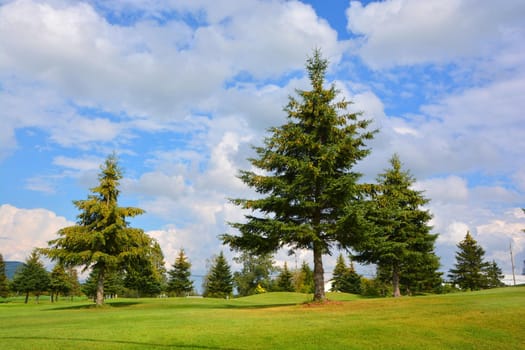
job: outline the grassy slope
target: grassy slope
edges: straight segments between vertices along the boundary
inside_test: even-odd
[[[53,305],[48,303],[26,305],[18,303],[0,304],[0,349],[76,349],[320,349],[524,349],[525,287],[446,295],[393,299],[362,299],[342,294],[331,295],[331,300],[340,300],[326,305],[302,304],[308,296],[291,293],[272,293],[231,300],[199,299],[129,299],[112,302],[111,306],[98,310],[85,303],[63,301]]]

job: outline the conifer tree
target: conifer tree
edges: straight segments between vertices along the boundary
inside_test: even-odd
[[[494,260],[490,263],[489,263],[484,272],[486,277],[486,287],[489,288],[495,288],[504,286],[504,284],[501,280],[505,277],[504,276],[501,269]]]
[[[332,275],[332,283],[331,290],[335,292],[337,291],[341,291],[341,289],[344,283],[344,279],[347,269],[346,263],[342,254],[339,254]]]
[[[484,273],[485,269],[490,265],[484,261],[484,250],[471,235],[468,230],[464,240],[457,245],[458,250],[455,255],[456,259],[455,268],[450,270],[449,277],[453,283],[458,285],[461,289],[470,290],[477,290],[485,288],[487,283],[486,277]]]
[[[5,264],[2,254],[0,254],[0,297],[5,298],[7,298],[9,294],[9,285],[6,273]]]
[[[48,290],[50,280],[49,275],[40,259],[40,257],[37,250],[33,250],[20,269],[16,273],[13,279],[12,287],[16,291],[25,293],[25,303],[27,304],[30,293],[35,293],[37,303],[40,295],[45,291]]]
[[[57,239],[48,242],[50,247],[40,250],[55,261],[66,266],[84,266],[84,270],[91,268],[98,273],[95,303],[100,307],[104,302],[104,282],[106,277],[110,272],[122,269],[124,265],[129,266],[135,261],[139,260],[149,248],[151,239],[140,229],[130,227],[126,219],[143,213],[143,209],[131,207],[119,207],[118,198],[120,194],[119,183],[122,177],[122,173],[116,155],[111,155],[105,161],[101,169],[98,186],[91,189],[92,194],[85,200],[79,200],[72,202],[80,211],[76,225],[59,230]]]
[[[420,192],[411,188],[415,180],[408,171],[404,171],[398,156],[394,155],[390,160],[391,168],[378,176],[378,185],[373,187],[371,193],[371,208],[368,213],[368,220],[373,223],[373,227],[364,238],[355,245],[356,253],[353,257],[358,261],[375,264],[389,272],[392,283],[394,297],[400,297],[400,279],[403,269],[434,256],[434,245],[437,235],[429,233],[432,227],[428,224],[432,217],[430,213],[421,207],[429,202]]]
[[[179,297],[186,296],[193,291],[193,282],[190,278],[191,274],[191,264],[188,260],[185,254],[183,249],[181,249],[172,266],[173,268],[168,271],[169,278],[168,282],[167,291],[173,293]]]
[[[49,289],[51,298],[51,302],[58,301],[59,294],[66,295],[71,291],[73,287],[71,283],[71,279],[62,265],[56,264],[52,271],[51,270]]]
[[[293,278],[294,290],[297,292],[303,293],[310,294],[314,292],[314,285],[313,272],[312,270],[306,261],[303,261],[300,269],[294,272],[294,280]]]
[[[223,252],[221,252],[214,260],[210,270],[207,275],[205,283],[204,296],[208,297],[221,298],[227,298],[232,295],[233,287],[233,278],[230,267],[225,258]]]
[[[357,183],[361,175],[353,170],[354,165],[370,153],[365,144],[375,133],[367,130],[371,121],[359,119],[360,113],[348,113],[349,101],[337,100],[339,93],[335,86],[325,87],[325,79],[328,63],[317,49],[307,61],[306,67],[312,90],[297,90],[298,98],[291,97],[285,109],[288,115],[285,125],[269,128],[270,136],[264,140],[264,146],[255,148],[258,157],[250,159],[251,164],[262,171],[240,171],[240,179],[263,196],[256,199],[232,199],[233,203],[252,212],[244,223],[231,223],[232,227],[238,229],[240,235],[224,234],[221,239],[233,249],[249,251],[258,254],[273,252],[281,248],[313,250],[315,300],[325,300],[323,255],[329,254],[333,247],[349,247],[356,229],[362,188]]]
[[[295,290],[293,284],[293,276],[289,269],[288,268],[287,263],[285,262],[281,272],[277,278],[276,286],[279,291],[293,292]]]

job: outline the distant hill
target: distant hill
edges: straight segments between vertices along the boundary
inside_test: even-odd
[[[23,263],[22,262],[14,261],[5,261],[5,266],[6,274],[8,279],[12,280],[15,273],[19,266],[23,265]]]

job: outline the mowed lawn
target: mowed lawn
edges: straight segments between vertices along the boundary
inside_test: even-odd
[[[180,298],[158,299],[121,299],[109,302],[107,307],[96,309],[90,303],[63,301],[53,304],[46,300],[37,305],[32,299],[28,305],[18,302],[0,304],[0,350],[46,349],[238,349],[419,349],[525,349],[525,286],[474,292],[414,297],[375,299],[361,299],[347,294],[329,294],[331,302],[324,304],[304,304],[309,296],[292,293],[271,293],[229,300]]]

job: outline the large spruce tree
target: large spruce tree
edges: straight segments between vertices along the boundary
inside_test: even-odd
[[[41,249],[41,251],[52,259],[66,266],[84,266],[84,270],[91,268],[97,272],[96,304],[100,307],[104,302],[104,284],[105,276],[110,272],[121,268],[125,265],[129,266],[134,261],[139,260],[150,247],[151,240],[141,229],[129,227],[126,218],[143,214],[143,209],[131,207],[119,207],[118,198],[120,194],[119,182],[122,177],[122,173],[116,155],[110,155],[101,168],[98,186],[91,189],[92,194],[85,200],[79,200],[72,202],[80,211],[76,225],[64,228],[58,231],[58,238],[49,242],[49,248]]]
[[[191,264],[185,254],[183,249],[181,249],[172,266],[172,269],[168,271],[169,278],[167,288],[168,292],[173,292],[177,297],[186,296],[193,291],[193,282],[190,278],[191,274]]]
[[[378,176],[378,184],[372,187],[368,218],[372,225],[366,236],[356,243],[355,248],[357,252],[353,257],[358,261],[377,264],[381,268],[389,272],[393,288],[393,295],[396,297],[400,296],[400,277],[403,271],[410,270],[410,266],[415,266],[421,262],[438,258],[434,253],[434,245],[437,235],[430,233],[432,227],[428,224],[432,217],[428,210],[421,209],[428,201],[420,191],[416,191],[412,187],[415,181],[408,171],[404,171],[398,156],[394,155],[390,161],[391,167]],[[435,268],[439,268],[439,263]]]
[[[339,93],[333,84],[325,88],[325,78],[328,62],[321,57],[320,51],[316,50],[306,65],[312,90],[297,90],[298,98],[291,97],[285,109],[288,115],[285,125],[269,128],[270,136],[265,139],[263,147],[256,147],[257,158],[250,159],[253,166],[261,171],[240,171],[240,179],[262,196],[255,199],[233,199],[233,203],[252,212],[243,223],[230,223],[240,232],[240,236],[228,234],[222,236],[223,241],[234,249],[251,251],[259,254],[272,252],[284,247],[291,250],[306,249],[313,251],[315,293],[314,300],[325,300],[323,254],[329,254],[334,246],[348,247],[356,227],[349,223],[355,223],[353,205],[360,195],[361,188],[356,184],[362,175],[352,170],[355,164],[370,153],[364,143],[373,137],[374,132],[368,130],[370,121],[361,119],[359,113],[350,113],[348,109],[350,102],[343,99],[337,100]]]
[[[487,284],[487,279],[485,273],[490,264],[484,261],[484,257],[485,251],[477,242],[468,231],[463,241],[460,242],[457,246],[458,250],[455,255],[456,259],[455,268],[450,269],[449,277],[453,283],[458,285],[461,289],[470,290],[477,290],[486,288]]]

